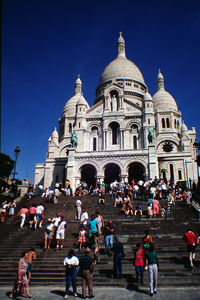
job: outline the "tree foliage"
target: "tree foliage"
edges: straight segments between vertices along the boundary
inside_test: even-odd
[[[0,178],[8,178],[10,176],[11,172],[14,167],[15,162],[9,157],[9,155],[2,153],[0,153]]]
[[[197,158],[197,165],[200,166],[200,155],[198,155]]]

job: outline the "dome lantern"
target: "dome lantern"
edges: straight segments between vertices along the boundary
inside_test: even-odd
[[[81,94],[82,92],[82,84],[79,73],[76,81],[75,84],[75,94]]]
[[[122,32],[120,32],[120,35],[118,39],[117,49],[118,51],[118,57],[126,57],[125,48],[125,42],[123,37],[122,36]]]
[[[158,89],[164,89],[164,78],[159,68],[159,72],[157,78]]]

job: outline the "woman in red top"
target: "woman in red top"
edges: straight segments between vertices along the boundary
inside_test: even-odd
[[[28,209],[25,205],[23,208],[21,208],[17,216],[20,216],[21,217],[21,221],[20,228],[23,228],[25,222],[26,216],[28,213]]]
[[[140,243],[137,243],[136,246],[136,248],[134,252],[134,262],[136,274],[136,281],[138,282],[139,276],[140,274],[140,280],[143,285],[144,271],[144,261],[145,251],[140,247]]]
[[[32,226],[35,220],[36,210],[36,206],[34,203],[29,209],[29,220],[30,228],[32,228]]]
[[[195,245],[197,240],[197,236],[190,230],[192,229],[188,229],[186,233],[184,234],[183,239],[183,241],[184,239],[187,245],[187,250],[189,254],[189,259],[192,269],[193,267],[193,260],[195,260]]]

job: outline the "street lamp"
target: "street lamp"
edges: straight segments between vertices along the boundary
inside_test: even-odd
[[[16,171],[17,159],[20,152],[20,150],[19,146],[17,146],[14,151],[15,157],[14,169],[13,174],[13,179],[15,179],[15,175],[18,173]]]

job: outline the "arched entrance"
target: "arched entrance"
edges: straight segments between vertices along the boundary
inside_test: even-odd
[[[104,168],[105,172],[104,170],[104,182],[107,184],[109,184],[115,181],[115,180],[120,181],[120,177],[121,173],[120,167],[116,164],[114,163],[111,163],[107,164]]]
[[[94,188],[96,185],[96,176],[97,172],[94,166],[89,164],[85,164],[87,165],[83,165],[80,170],[81,177],[81,181],[85,181],[88,185],[89,188],[92,185]]]
[[[128,167],[128,180],[130,184],[133,179],[136,181],[136,182],[140,180],[145,180],[145,170],[144,166],[140,163],[136,162],[133,163],[131,163]]]

